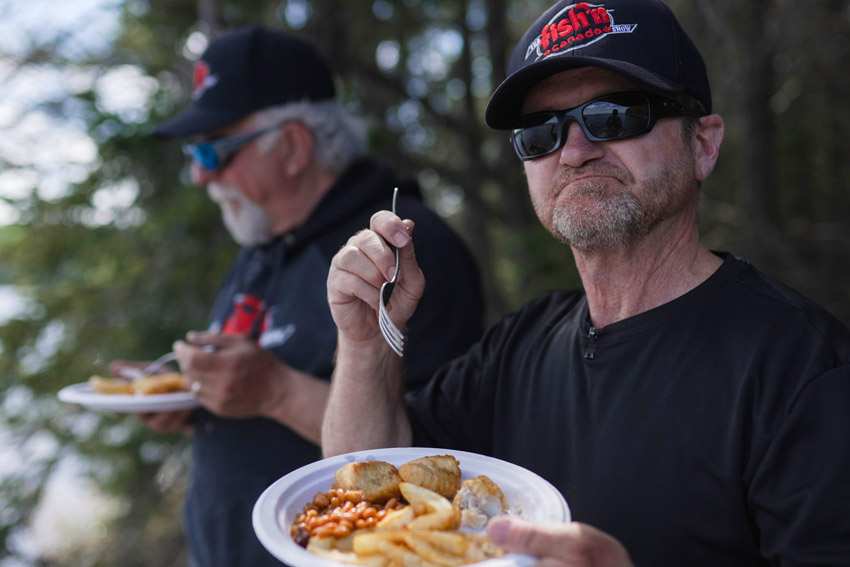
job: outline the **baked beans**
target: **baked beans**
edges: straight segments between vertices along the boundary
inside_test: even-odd
[[[303,507],[303,511],[296,516],[291,527],[291,535],[296,544],[306,547],[310,537],[345,537],[356,529],[372,527],[390,511],[405,506],[395,498],[382,505],[364,501],[362,491],[351,491],[340,489],[331,489],[330,491],[317,493],[312,500]]]

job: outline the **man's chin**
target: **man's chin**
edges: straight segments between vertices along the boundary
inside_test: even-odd
[[[580,252],[599,252],[615,250],[629,245],[634,239],[636,235],[635,227],[631,223],[625,222],[613,222],[611,218],[594,218],[589,214],[579,218],[553,217],[550,231],[556,238]]]
[[[242,247],[249,247],[260,246],[268,243],[272,240],[272,236],[262,237],[236,237],[231,232],[231,236],[236,243]]]
[[[268,243],[273,239],[273,235],[266,231],[260,232],[255,229],[251,230],[244,230],[238,227],[235,227],[226,222],[225,225],[232,239],[241,247],[249,247],[262,245]]]

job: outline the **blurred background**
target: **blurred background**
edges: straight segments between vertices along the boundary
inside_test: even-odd
[[[372,152],[387,157],[420,181],[428,201],[460,231],[474,251],[485,277],[489,321],[549,288],[579,286],[569,251],[542,231],[530,207],[519,164],[502,133],[488,131],[481,118],[489,93],[501,81],[509,52],[528,25],[549,2],[525,0],[0,0],[0,567],[49,566],[185,566],[185,551],[179,525],[187,462],[185,439],[148,433],[134,418],[85,411],[56,401],[56,391],[106,369],[113,358],[153,359],[189,330],[204,328],[214,291],[235,250],[205,192],[188,184],[187,165],[177,144],[149,139],[149,127],[176,112],[188,100],[192,66],[215,33],[255,21],[306,37],[333,62],[346,105],[369,120]],[[850,2],[841,0],[802,3],[789,0],[669,0],[707,60],[717,111],[726,118],[727,134],[717,171],[702,185],[701,222],[705,241],[712,249],[732,251],[822,304],[850,324],[850,293],[846,284],[850,257],[850,111]]]

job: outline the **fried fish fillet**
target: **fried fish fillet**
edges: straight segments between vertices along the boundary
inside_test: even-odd
[[[401,465],[398,470],[402,480],[434,491],[450,500],[455,496],[461,484],[461,472],[458,461],[452,455],[441,455],[420,458]]]
[[[468,479],[463,482],[453,501],[453,505],[461,511],[461,522],[464,527],[475,529],[484,528],[489,518],[506,512],[508,508],[503,493],[497,484],[484,474],[475,478]]]
[[[402,480],[396,467],[392,464],[381,461],[350,462],[336,471],[334,488],[341,488],[347,490],[358,490],[362,492],[365,500],[376,503],[386,502],[392,498],[397,498],[401,495],[399,484]]]

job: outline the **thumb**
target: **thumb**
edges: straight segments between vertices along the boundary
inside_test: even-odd
[[[425,283],[423,274],[417,262],[414,243],[412,237],[405,246],[399,248],[400,258],[400,285],[412,296],[414,301],[418,301],[424,291]],[[413,227],[413,221],[409,220],[404,221],[410,235],[412,235]]]
[[[503,516],[492,519],[487,526],[487,536],[496,544],[508,550],[540,557],[557,559],[564,565],[611,567],[627,567],[632,564],[627,552],[620,542],[609,535],[589,525],[577,522],[553,524],[540,524],[517,518]]]
[[[537,524],[518,518],[506,516],[501,516],[491,519],[486,528],[488,538],[494,543],[510,551],[528,554],[540,557],[551,555],[551,550],[555,545],[555,536],[547,531],[548,526]]]
[[[194,346],[210,346],[219,348],[227,346],[236,342],[242,342],[244,337],[236,335],[228,335],[204,331],[189,331],[186,336],[186,341]]]

